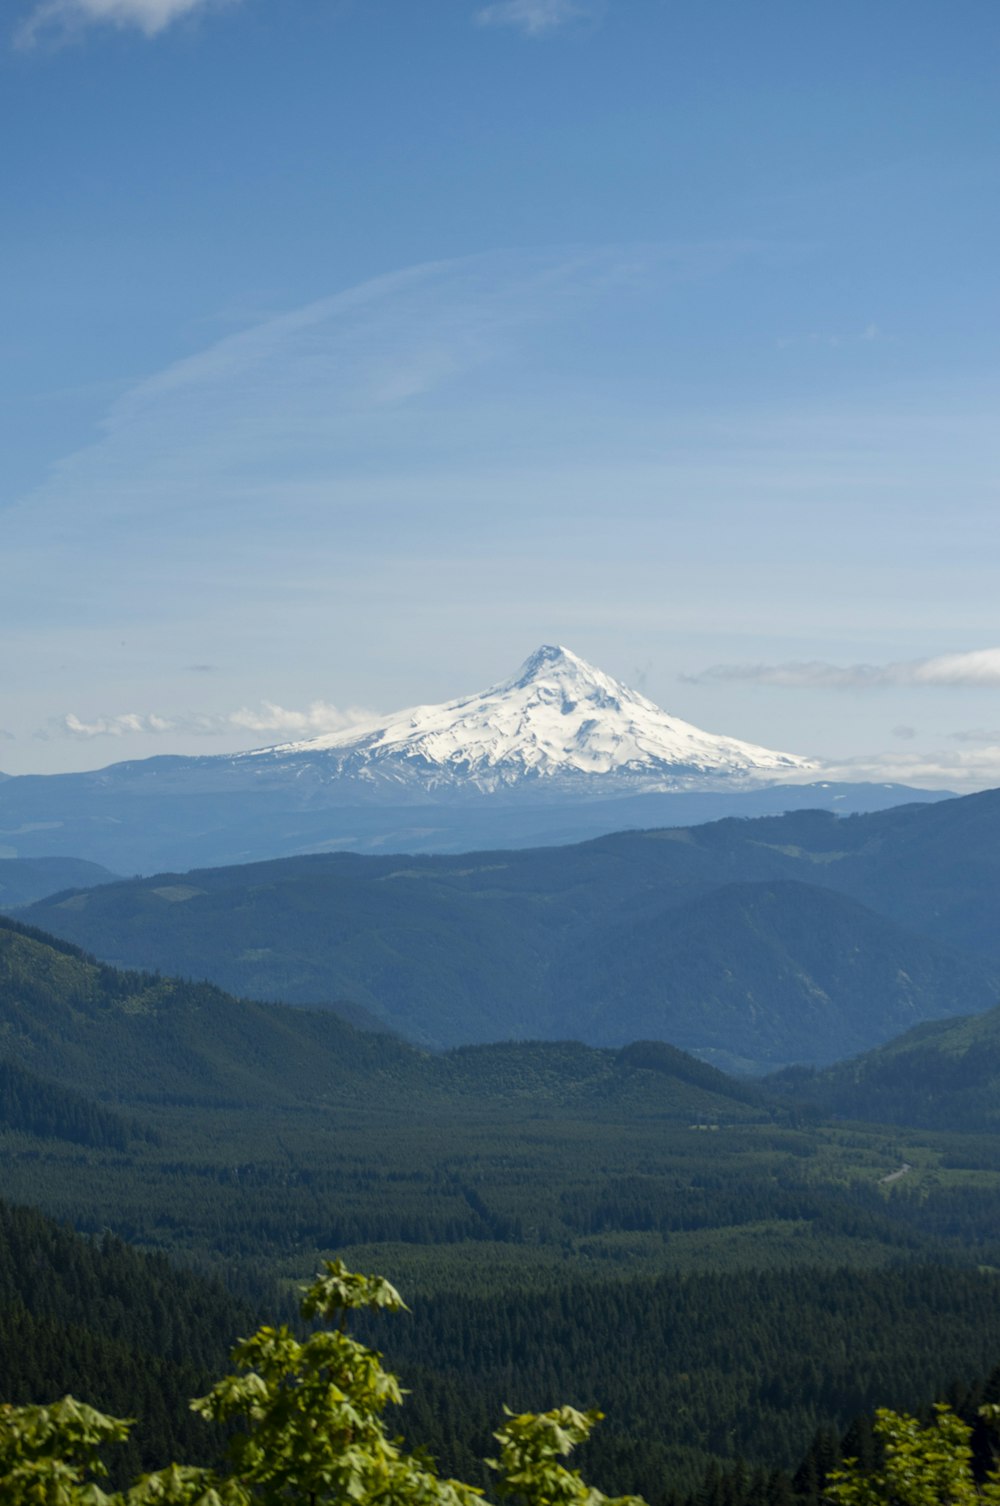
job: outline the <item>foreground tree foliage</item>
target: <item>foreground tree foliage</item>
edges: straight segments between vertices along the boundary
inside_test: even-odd
[[[995,1467],[979,1482],[973,1469],[972,1430],[945,1405],[938,1403],[933,1420],[925,1426],[911,1416],[884,1409],[877,1410],[873,1433],[882,1457],[876,1465],[863,1468],[857,1460],[847,1460],[844,1468],[831,1473],[824,1495],[835,1506],[980,1506],[1000,1506],[1000,1476]],[[992,1405],[980,1409],[984,1420],[995,1426],[1000,1417],[1000,1407]]]
[[[341,1262],[329,1262],[303,1298],[303,1318],[331,1323],[300,1342],[287,1327],[263,1327],[232,1351],[236,1370],[191,1405],[202,1417],[234,1427],[227,1472],[175,1465],[144,1476],[126,1491],[107,1494],[98,1483],[106,1474],[102,1451],[127,1438],[131,1422],[104,1414],[69,1397],[50,1406],[0,1407],[0,1500],[13,1506],[207,1506],[351,1506],[472,1506],[483,1493],[477,1488],[439,1475],[428,1456],[407,1452],[388,1435],[382,1413],[404,1397],[396,1377],[383,1369],[378,1354],[346,1333],[352,1309],[399,1311],[404,1305],[396,1290],[382,1278],[351,1274]],[[488,1462],[497,1474],[497,1492],[533,1506],[643,1506],[637,1497],[606,1498],[560,1461],[587,1436],[601,1414],[562,1407],[543,1414],[510,1415],[496,1434],[500,1457]]]

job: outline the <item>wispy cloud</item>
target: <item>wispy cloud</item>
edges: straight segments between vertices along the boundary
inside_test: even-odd
[[[964,743],[993,745],[1000,746],[1000,728],[989,729],[985,728],[975,728],[956,731],[949,735],[953,740]]]
[[[0,740],[7,741],[16,741],[15,735],[8,730],[0,727]]]
[[[860,330],[844,333],[823,333],[815,331],[804,334],[781,336],[776,339],[775,344],[780,349],[789,349],[797,347],[814,347],[836,349],[859,345],[867,345],[884,342],[889,338],[876,323],[870,322]]]
[[[119,28],[134,28],[151,38],[162,32],[172,23],[196,11],[223,4],[238,3],[238,0],[42,0],[21,24],[14,37],[21,47],[30,47],[47,37],[58,39],[93,24],[110,25]]]
[[[409,476],[440,461],[454,468],[475,445],[471,428],[438,419],[444,403],[463,409],[480,378],[485,386],[542,328],[581,318],[582,310],[630,291],[707,277],[755,252],[755,247],[723,246],[560,248],[554,251],[492,253],[457,261],[430,263],[381,277],[235,333],[135,386],[111,407],[97,442],[57,463],[48,480],[19,505],[35,533],[39,507],[55,508],[74,539],[85,516],[87,540],[101,525],[117,528],[119,548],[149,525],[169,550],[178,517],[186,512],[199,537],[224,535],[227,549],[257,535],[314,537],[341,505],[357,516],[370,476]],[[496,425],[487,442],[509,451],[509,436],[493,390],[480,407],[481,423]]]
[[[744,682],[791,688],[818,689],[875,689],[885,687],[956,687],[979,688],[1000,687],[1000,647],[913,660],[894,662],[882,665],[860,664],[841,666],[821,661],[792,661],[775,664],[717,664],[695,673],[681,676],[688,683]]]
[[[172,734],[215,736],[236,731],[275,735],[292,738],[317,736],[368,724],[375,719],[375,713],[356,707],[342,709],[322,700],[316,700],[303,710],[290,709],[265,700],[255,707],[245,706],[233,711],[218,713],[161,714],[153,712],[132,712],[93,715],[85,719],[71,712],[53,720],[38,735],[45,739],[55,735],[84,740],[107,737],[119,739],[132,736],[155,737]]]
[[[477,22],[485,26],[509,26],[520,30],[528,36],[541,36],[559,29],[571,23],[593,18],[596,12],[596,5],[579,0],[495,0],[475,13]]]

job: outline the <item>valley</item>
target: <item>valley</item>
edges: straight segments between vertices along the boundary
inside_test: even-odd
[[[567,1396],[610,1413],[588,1454],[595,1479],[623,1478],[658,1506],[698,1490],[706,1473],[741,1456],[757,1469],[794,1471],[822,1419],[841,1430],[879,1401],[916,1406],[950,1384],[988,1373],[1000,1352],[1000,1168],[971,1093],[967,1134],[845,1117],[832,1082],[822,1111],[795,1082],[737,1080],[667,1044],[646,1041],[615,1050],[564,1042],[469,1046],[441,1054],[359,1030],[332,1012],[238,1000],[209,985],[110,968],[28,926],[0,920],[0,1039],[11,1071],[0,1083],[4,1199],[33,1206],[97,1240],[113,1235],[227,1286],[259,1310],[282,1311],[291,1291],[333,1252],[357,1268],[389,1271],[411,1302],[414,1318],[369,1330],[422,1397],[405,1422],[411,1441],[428,1443],[450,1469],[475,1470],[502,1402],[540,1408]],[[634,1360],[626,1370],[607,1370],[601,1356],[627,1336]]]

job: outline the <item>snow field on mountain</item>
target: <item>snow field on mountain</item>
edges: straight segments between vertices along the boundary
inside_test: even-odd
[[[437,705],[420,706],[397,713],[380,723],[262,750],[241,757],[282,760],[312,754],[322,755],[331,777],[342,775],[366,777],[422,774],[433,782],[464,782],[485,789],[509,786],[523,779],[621,775],[650,781],[650,787],[691,786],[704,778],[746,781],[808,771],[816,766],[807,759],[706,732],[672,715],[563,647],[545,645],[529,657],[514,676],[480,693]]]

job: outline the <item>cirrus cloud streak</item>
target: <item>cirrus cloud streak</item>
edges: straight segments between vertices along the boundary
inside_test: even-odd
[[[796,689],[864,690],[886,687],[949,687],[982,688],[1000,687],[1000,647],[996,647],[881,665],[859,664],[842,666],[820,661],[791,661],[775,664],[716,664],[698,672],[680,676],[686,683],[701,684],[742,682]]]

